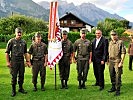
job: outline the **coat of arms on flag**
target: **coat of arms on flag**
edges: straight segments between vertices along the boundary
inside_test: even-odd
[[[61,32],[59,22],[58,11],[57,7],[58,9],[58,3],[56,2],[51,2],[50,9],[49,23],[49,27],[48,40],[49,40],[48,47],[48,66],[51,68],[53,68],[55,65],[61,58],[63,54],[62,47],[61,36]]]

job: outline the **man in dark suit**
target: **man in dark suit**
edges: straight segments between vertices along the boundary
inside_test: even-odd
[[[92,86],[100,86],[100,90],[99,88],[100,91],[104,89],[104,75],[105,63],[107,59],[108,53],[108,40],[102,36],[102,31],[100,30],[96,30],[95,34],[96,36],[97,37],[93,40],[92,45],[92,58],[93,66],[94,74],[96,79],[96,83]]]

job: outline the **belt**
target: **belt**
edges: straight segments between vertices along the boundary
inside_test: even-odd
[[[33,60],[40,61],[44,60],[44,58],[33,58]]]
[[[112,57],[108,58],[111,60],[116,60],[118,58]]]

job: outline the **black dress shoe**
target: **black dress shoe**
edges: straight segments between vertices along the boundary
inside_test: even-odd
[[[101,92],[104,88],[105,87],[100,87],[99,89]]]
[[[68,86],[66,84],[65,89],[68,89]]]
[[[78,89],[82,89],[82,86],[80,85],[79,84]]]
[[[17,90],[23,94],[27,94],[27,92],[23,89],[21,89]]]
[[[86,87],[83,83],[82,88],[85,89],[86,89]]]
[[[91,86],[100,86],[98,85],[100,84],[96,83]]]
[[[45,88],[43,87],[42,86],[41,91],[45,91]]]

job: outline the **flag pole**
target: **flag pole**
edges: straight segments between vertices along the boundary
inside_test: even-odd
[[[55,90],[57,90],[56,85],[57,87],[56,80],[56,63],[55,66]]]

